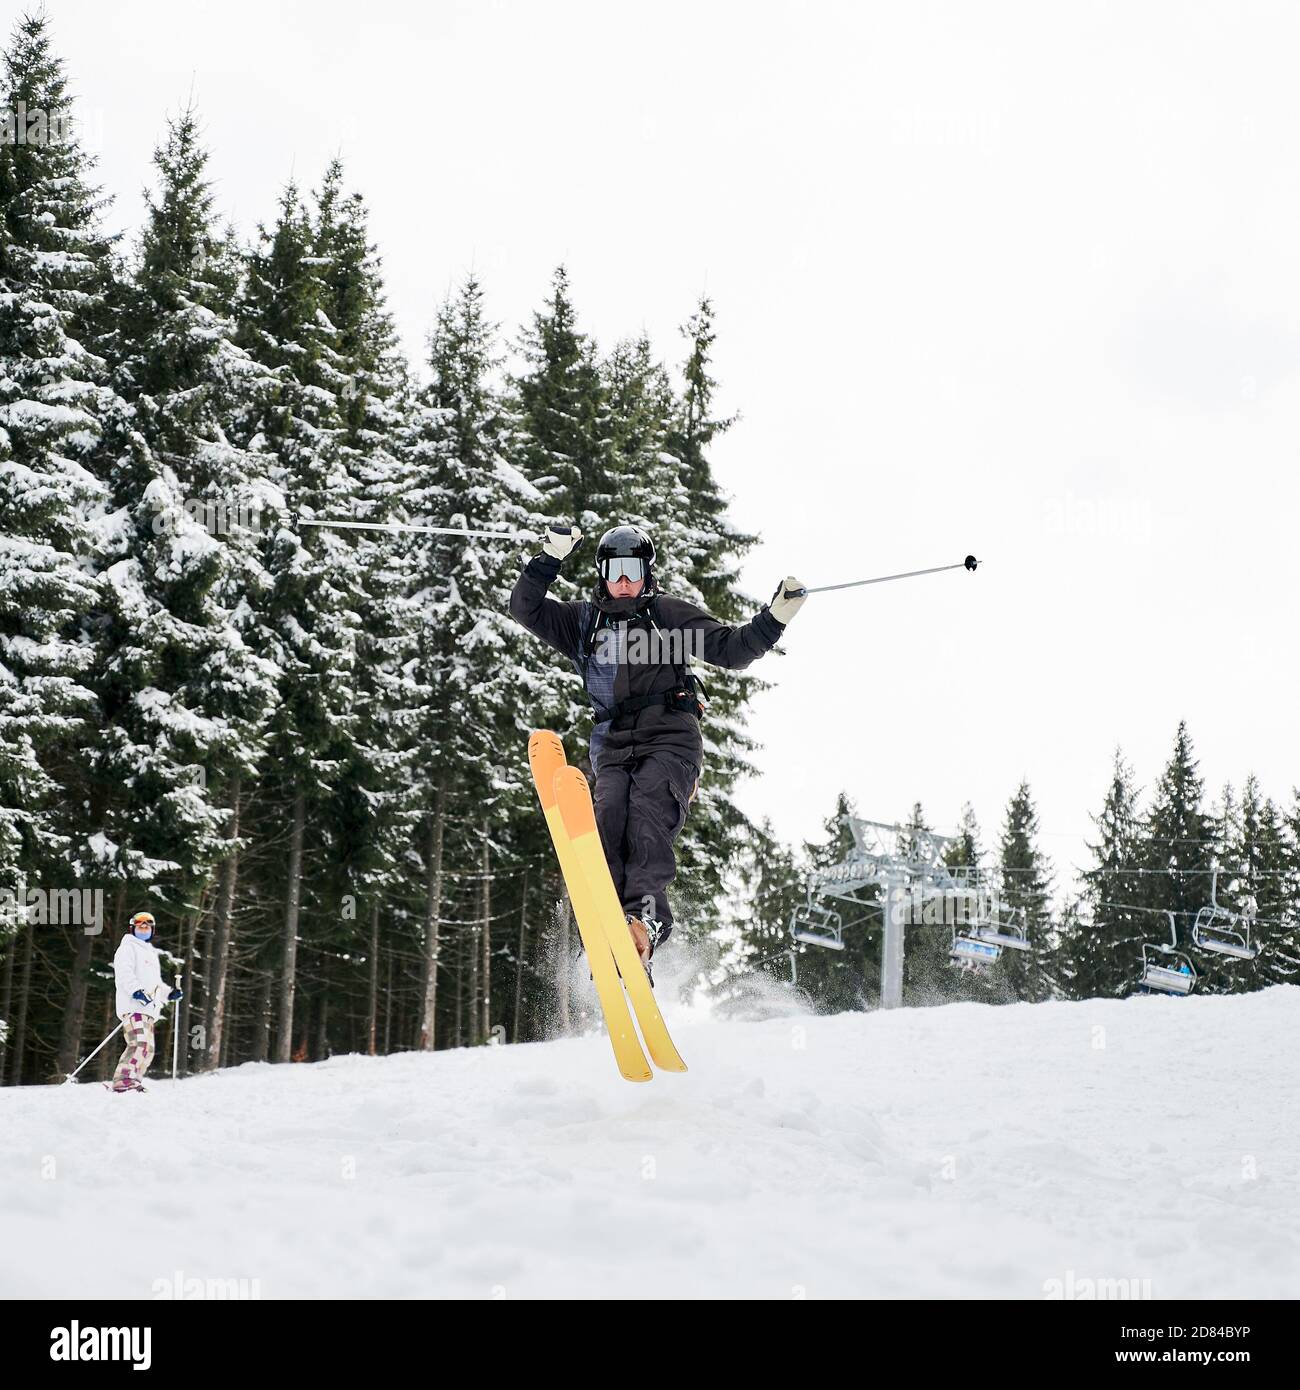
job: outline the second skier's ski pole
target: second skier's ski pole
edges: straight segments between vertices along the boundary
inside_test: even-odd
[[[179,1001],[176,1001],[174,1006],[173,1031],[172,1080],[177,1080],[179,1028],[179,1020],[180,1012]],[[179,990],[181,986],[182,975],[178,973],[174,976],[175,984],[175,989]]]
[[[808,594],[888,582],[961,568],[974,572],[980,562],[972,555],[967,555],[963,561],[953,564],[893,574],[832,585],[802,588],[783,592],[785,598],[804,597]]]
[[[120,1021],[117,1026],[79,1065],[74,1071],[66,1076],[64,1084],[73,1082],[78,1074],[91,1059],[99,1053],[116,1034],[122,1030],[123,1025]]]

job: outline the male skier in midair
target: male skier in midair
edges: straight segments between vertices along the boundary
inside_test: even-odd
[[[690,654],[719,667],[742,670],[773,647],[805,598],[783,596],[804,586],[788,576],[767,604],[744,626],[727,626],[692,603],[659,592],[654,571],[655,545],[638,526],[620,525],[602,535],[596,553],[596,582],[590,599],[562,602],[546,596],[562,562],[582,537],[577,527],[553,526],[542,540],[542,553],[527,563],[512,592],[509,611],[517,621],[575,663],[593,707],[595,720],[590,743],[595,813],[604,852],[638,952],[649,975],[651,955],[672,931],[673,918],[665,891],[677,869],[673,846],[684,825],[703,764],[698,683],[689,666]]]

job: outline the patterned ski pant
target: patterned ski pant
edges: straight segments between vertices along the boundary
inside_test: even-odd
[[[676,873],[674,843],[683,828],[698,779],[698,768],[668,751],[648,751],[629,763],[613,763],[603,757],[598,764],[594,795],[595,813],[601,841],[617,893],[625,910],[643,918],[651,915],[665,926],[664,940],[674,923],[666,892]]]
[[[124,1033],[127,1044],[119,1060],[113,1079],[113,1089],[120,1091],[135,1089],[139,1086],[155,1055],[155,1042],[154,1037],[155,1021],[150,1017],[137,1013],[123,1015]]]

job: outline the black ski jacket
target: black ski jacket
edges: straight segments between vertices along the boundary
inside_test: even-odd
[[[595,599],[560,601],[548,597],[547,590],[558,574],[561,562],[543,553],[527,563],[509,599],[511,616],[574,663],[596,710],[590,750],[594,772],[599,761],[628,762],[650,749],[670,751],[701,770],[704,750],[698,721],[693,714],[657,704],[612,719],[607,716],[616,703],[636,697],[669,692],[679,685],[681,664],[662,659],[629,661],[630,624],[644,628],[648,609],[659,629],[656,646],[647,641],[634,656],[667,658],[694,655],[714,666],[743,670],[777,643],[785,629],[765,606],[745,625],[733,627],[720,622],[692,603],[664,594],[634,600]],[[585,647],[594,632],[601,659],[587,656]]]

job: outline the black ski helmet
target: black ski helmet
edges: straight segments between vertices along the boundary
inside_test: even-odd
[[[634,525],[619,525],[605,532],[599,540],[596,551],[596,563],[598,587],[602,594],[609,595],[604,574],[604,562],[613,558],[639,558],[645,563],[646,582],[642,593],[649,594],[655,589],[654,562],[656,553],[653,542],[646,532]]]

